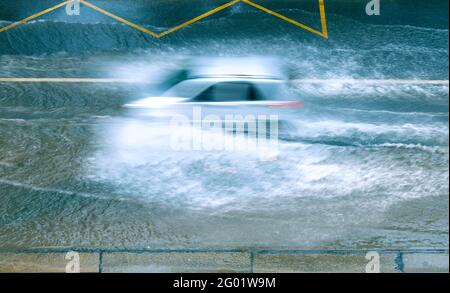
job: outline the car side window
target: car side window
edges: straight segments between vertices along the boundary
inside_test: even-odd
[[[206,101],[216,102],[239,101],[255,100],[257,99],[254,87],[250,83],[236,82],[225,82],[216,84],[208,88],[197,96],[194,100],[208,102]]]

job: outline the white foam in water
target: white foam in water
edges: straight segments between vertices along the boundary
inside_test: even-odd
[[[356,200],[364,199],[366,204],[387,208],[392,204],[402,200],[436,194],[444,192],[446,187],[442,177],[445,167],[426,169],[421,165],[426,161],[426,157],[411,153],[412,161],[396,159],[406,155],[399,151],[389,151],[389,148],[377,150],[354,149],[353,154],[350,148],[322,145],[311,145],[299,143],[281,143],[277,159],[265,162],[255,152],[223,151],[172,151],[168,148],[169,140],[168,129],[158,125],[133,121],[129,123],[118,123],[106,136],[114,139],[104,141],[103,150],[94,155],[90,161],[87,171],[91,180],[105,182],[118,187],[118,193],[146,202],[162,202],[178,207],[183,207],[196,210],[205,209],[215,213],[236,210],[265,210],[274,204],[291,199],[307,197],[320,198],[352,197]],[[385,131],[387,126],[373,127],[369,125],[348,124],[328,121],[330,122],[312,124],[311,132],[328,135],[340,132],[345,124],[347,130],[355,127],[362,131]],[[382,199],[378,198],[379,191],[385,194]],[[263,200],[262,206],[254,203]],[[412,184],[416,187],[412,188],[405,187]],[[413,177],[410,170],[416,170]],[[396,131],[404,131],[400,126]]]
[[[296,126],[295,135],[303,137],[315,137],[326,136],[330,138],[342,136],[353,138],[358,142],[359,134],[370,136],[375,136],[386,135],[390,139],[403,141],[413,139],[417,141],[426,140],[434,140],[440,142],[449,142],[444,138],[448,132],[448,126],[438,122],[425,124],[421,123],[414,123],[410,119],[411,123],[396,123],[395,121],[388,123],[375,121],[371,123],[365,122],[358,122],[353,119],[349,119],[343,115],[342,120],[332,117],[328,118],[314,117],[308,117],[289,122]]]

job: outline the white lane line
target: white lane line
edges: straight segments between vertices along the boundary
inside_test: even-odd
[[[437,80],[403,79],[296,79],[290,81],[291,83],[308,84],[384,84],[420,84],[449,85],[449,80]],[[148,83],[148,81],[132,79],[108,78],[27,78],[5,77],[0,77],[0,82],[3,83]]]
[[[143,82],[137,80],[129,79],[107,78],[0,78],[0,82],[7,83],[136,83]]]
[[[290,81],[294,83],[309,84],[370,84],[425,84],[448,85],[450,80],[433,80],[407,79],[409,80],[403,79],[296,79]]]

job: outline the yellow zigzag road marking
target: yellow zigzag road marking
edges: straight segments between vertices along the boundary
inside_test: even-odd
[[[449,80],[418,80],[410,79],[412,80],[398,79],[297,79],[295,80],[291,80],[292,83],[305,84],[361,84],[365,85],[382,84],[421,84],[444,85],[449,85]],[[0,77],[0,83],[148,83],[148,81],[131,79],[109,78],[10,78],[6,77],[4,78]]]
[[[158,37],[161,37],[167,35],[180,29],[184,27],[194,23],[200,20],[218,12],[235,4],[241,1],[242,0],[234,0],[216,8],[193,19],[186,22],[173,28],[161,33]]]
[[[93,9],[114,19],[134,28],[153,36],[154,37],[159,38],[158,34],[136,24],[130,22],[124,19],[98,7],[86,1],[82,0],[80,0],[80,2]]]
[[[15,27],[21,24],[23,24],[34,19],[39,17],[50,12],[59,8],[71,2],[72,2],[72,0],[68,0],[49,8],[37,13],[30,16],[26,18],[11,24],[5,27],[1,28],[0,29],[0,33],[6,31]]]
[[[327,26],[325,13],[324,0],[318,0],[321,20],[322,31],[319,31],[269,9],[266,8],[249,0],[233,0],[183,23],[165,31],[159,34],[111,13],[85,0],[78,0],[83,4],[126,25],[134,28],[142,32],[150,35],[156,38],[160,38],[176,31],[214,14],[240,2],[243,2],[265,12],[299,27],[324,38],[328,38]],[[9,25],[0,29],[0,33],[8,30],[32,20],[59,8],[74,1],[72,0],[68,0],[30,16],[24,19]]]
[[[323,0],[319,0],[320,12],[322,27],[322,32],[318,31],[307,26],[287,17],[268,9],[249,0],[242,0],[242,2],[246,3],[256,8],[268,13],[272,15],[288,22],[304,29],[317,35],[321,36],[325,38],[328,38],[328,34],[326,24],[325,12],[324,8],[324,4]]]

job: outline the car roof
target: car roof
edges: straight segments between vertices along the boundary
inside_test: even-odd
[[[206,78],[232,78],[259,79],[275,79],[286,80],[286,72],[280,61],[276,58],[264,57],[202,57],[189,60],[186,67],[187,79]]]

